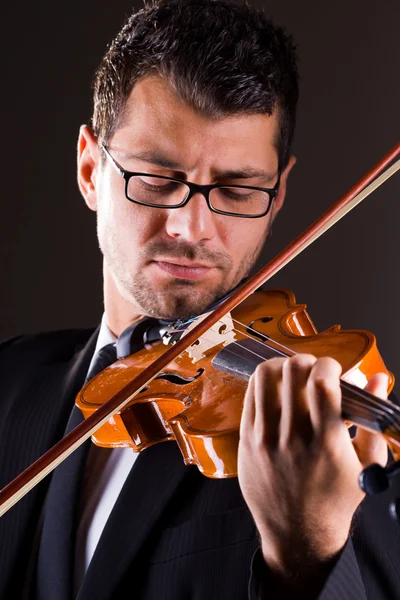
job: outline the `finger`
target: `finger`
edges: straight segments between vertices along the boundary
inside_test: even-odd
[[[353,439],[353,444],[361,463],[365,467],[373,463],[378,463],[383,466],[387,463],[388,455],[388,449],[384,438],[380,435],[358,427],[356,435]],[[380,373],[373,376],[369,381],[365,389],[376,396],[383,399],[387,399],[388,381],[388,376],[384,373]]]
[[[255,434],[259,442],[275,446],[277,445],[279,438],[279,424],[281,416],[282,376],[283,365],[287,359],[281,358],[275,358],[267,361],[258,366],[254,375],[255,387],[255,405],[256,409],[255,420]]]
[[[310,416],[314,431],[323,438],[334,437],[337,433],[337,429],[339,425],[343,425],[341,417],[341,398],[340,377],[342,370],[341,365],[334,359],[328,357],[318,358],[312,369],[308,381]]]
[[[388,375],[385,373],[377,373],[371,377],[366,386],[365,385],[365,390],[382,399],[386,399],[388,395],[388,391],[389,379]]]
[[[243,409],[240,424],[240,438],[243,439],[246,435],[250,435],[254,428],[255,416],[255,405],[254,384],[254,380],[253,376],[251,376],[249,382],[244,399]]]
[[[293,437],[300,435],[304,438],[309,439],[312,434],[312,429],[310,421],[307,382],[313,366],[317,360],[314,356],[307,354],[298,354],[285,361],[283,368],[282,393],[282,411],[280,425],[280,442],[284,445],[288,445]]]

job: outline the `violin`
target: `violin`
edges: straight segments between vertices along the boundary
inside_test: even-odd
[[[370,377],[377,372],[388,373],[388,393],[394,386],[394,376],[387,369],[378,351],[374,334],[364,331],[343,330],[337,325],[322,333],[318,333],[304,305],[297,305],[293,293],[283,290],[254,293],[277,272],[359,203],[400,168],[400,143],[345,195],[268,264],[210,312],[195,319],[184,331],[179,340],[166,346],[161,343],[140,351],[113,364],[86,384],[77,397],[77,404],[85,416],[85,420],[9,484],[0,493],[0,515],[4,513],[85,441],[90,437],[100,446],[115,447],[127,446],[139,451],[161,441],[176,440],[187,464],[194,464],[207,476],[217,478],[237,476],[237,454],[242,406],[248,380],[258,364],[273,356],[291,356],[299,352],[335,358],[344,367],[341,380],[343,419],[383,435],[397,462],[386,469],[366,469],[360,483],[365,491],[374,491],[385,486],[388,480],[400,470],[400,407],[388,400],[381,399],[362,389]]]
[[[131,402],[92,435],[92,442],[103,447],[129,447],[138,452],[158,442],[173,440],[177,442],[186,464],[195,464],[204,475],[214,478],[237,477],[237,454],[241,414],[248,380],[259,363],[276,356],[290,356],[296,353],[309,353],[318,357],[328,355],[336,359],[343,367],[342,394],[343,417],[349,421],[385,435],[394,448],[397,444],[400,459],[400,408],[359,389],[364,387],[374,373],[385,372],[389,377],[389,392],[393,387],[394,377],[386,368],[377,347],[374,335],[366,331],[343,330],[337,325],[322,333],[318,333],[304,306],[296,304],[293,293],[283,290],[257,291],[234,309],[221,327],[220,322],[174,360],[147,385],[143,387]],[[88,382],[78,395],[76,404],[86,418],[93,414],[113,396],[119,392],[165,353],[165,345],[159,343],[116,362]]]

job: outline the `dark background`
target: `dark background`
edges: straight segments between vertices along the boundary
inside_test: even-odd
[[[123,0],[110,2],[87,0],[56,3],[46,0],[38,3],[12,4],[2,22],[3,61],[2,78],[2,183],[0,228],[1,260],[0,338],[26,332],[96,325],[102,313],[101,257],[97,245],[94,214],[88,211],[78,191],[75,172],[77,128],[91,117],[91,82],[94,71],[109,41],[117,32],[133,3]],[[290,178],[286,205],[274,227],[273,236],[262,259],[269,260],[354,184],[370,168],[399,141],[400,106],[399,47],[400,2],[393,0],[337,0],[333,3],[319,0],[259,0],[255,5],[264,7],[277,23],[284,25],[296,36],[300,51],[301,93],[295,148],[298,162]],[[398,174],[276,276],[269,286],[292,289],[300,303],[306,303],[310,314],[319,330],[339,322],[344,328],[362,328],[374,332],[387,365],[400,377],[398,341],[400,337],[398,251],[400,173]]]

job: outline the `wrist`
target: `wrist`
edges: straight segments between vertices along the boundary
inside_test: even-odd
[[[262,579],[261,582],[259,598],[279,598],[279,600],[291,600],[294,598],[305,597],[311,600],[315,600],[320,597],[322,591],[342,552],[343,547],[337,552],[324,560],[318,559],[314,556],[306,556],[293,553],[290,560],[281,560],[277,561],[275,557],[272,560],[269,553],[264,554],[261,549],[260,556],[260,560],[264,562],[264,566],[269,574],[267,579],[268,585]]]
[[[282,543],[276,544],[271,543],[271,538],[266,541],[261,538],[261,550],[264,561],[275,575],[283,581],[306,580],[313,578],[319,574],[323,575],[334,563],[346,544],[348,536],[348,535],[331,539],[324,538],[323,543],[314,543],[304,539],[295,541],[293,539],[288,540],[286,544]]]

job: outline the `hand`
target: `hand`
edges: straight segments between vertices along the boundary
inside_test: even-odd
[[[265,561],[272,570],[288,578],[327,562],[343,548],[348,537],[353,516],[364,495],[358,484],[358,477],[364,467],[374,462],[387,464],[387,447],[382,437],[360,429],[352,441],[341,416],[340,364],[332,358],[317,359],[310,355],[298,355],[288,359],[272,359],[260,365],[251,377],[245,398],[241,424],[238,460],[238,474],[240,487],[260,533],[262,550]],[[386,397],[387,376],[379,373],[370,380],[367,390],[381,397]]]

